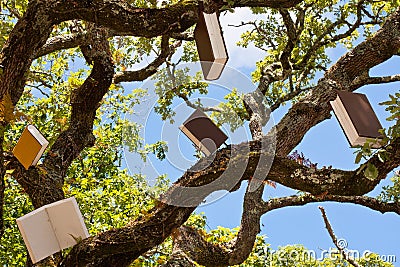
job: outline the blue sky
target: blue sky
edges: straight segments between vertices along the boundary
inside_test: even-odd
[[[337,237],[346,239],[349,249],[358,250],[361,254],[367,250],[384,255],[395,255],[400,263],[400,248],[398,244],[398,227],[400,223],[400,216],[393,214],[381,214],[364,207],[351,204],[339,204],[326,202],[297,207],[289,207],[270,212],[262,217],[261,234],[266,236],[273,249],[289,244],[304,244],[307,248],[315,251],[318,255],[323,250],[328,250],[333,244],[324,226],[318,205],[324,206]],[[135,121],[146,123],[144,135],[147,143],[161,139],[169,141],[170,150],[167,160],[163,162],[159,162],[153,158],[145,164],[131,164],[137,161],[133,155],[128,156],[128,164],[133,172],[140,171],[148,175],[149,179],[157,174],[168,173],[168,177],[173,181],[180,177],[185,170],[197,161],[193,156],[194,150],[189,140],[179,132],[178,126],[189,116],[191,110],[178,100],[173,103],[178,114],[173,125],[160,121],[158,116],[153,113],[143,116],[154,103],[155,97],[150,95],[144,105],[148,105],[135,115]],[[317,162],[319,167],[323,166],[351,170],[357,167],[354,163],[354,149],[350,148],[348,143],[334,115],[330,120],[325,121],[310,130],[296,149],[301,152],[313,162]],[[239,24],[238,17],[244,20],[250,18],[250,13],[244,9],[240,9],[234,14],[229,14],[221,18],[230,58],[228,64],[230,68],[236,69],[242,72],[239,76],[244,84],[236,85],[237,80],[221,81],[222,86],[216,85],[207,97],[203,99],[206,103],[215,104],[221,101],[230,86],[250,89],[255,87],[249,83],[250,72],[254,69],[255,62],[264,56],[263,52],[253,48],[244,50],[235,46],[242,30],[226,26],[230,24]],[[212,229],[220,226],[232,228],[239,226],[242,208],[242,201],[245,185],[239,191],[229,194],[209,204],[199,207],[196,212],[205,212],[208,219],[207,224]],[[389,115],[379,103],[388,99],[388,95],[399,91],[399,83],[365,86],[357,91],[367,95],[383,126],[387,127],[391,124],[384,119]],[[370,71],[372,76],[397,74],[400,59],[394,58]],[[264,198],[292,195],[297,192],[279,185],[276,189],[266,186]],[[334,63],[346,51],[343,47],[328,51]],[[242,129],[238,136],[231,136],[228,143],[250,138],[247,130]],[[273,115],[275,122],[279,121],[289,108],[290,104],[277,110]],[[391,182],[387,179],[368,195],[375,196],[379,194],[383,185],[387,185]],[[146,81],[141,87],[149,86],[152,82]],[[398,262],[395,266],[400,266]]]

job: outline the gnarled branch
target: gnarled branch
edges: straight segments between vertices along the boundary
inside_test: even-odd
[[[206,266],[230,266],[240,264],[248,257],[252,250],[255,239],[260,230],[260,218],[262,214],[262,195],[264,190],[264,186],[260,186],[257,190],[251,192],[248,187],[244,197],[243,210],[240,229],[233,245],[221,245],[208,242],[199,232],[192,228],[184,226],[180,227],[174,235],[181,249],[195,261],[200,264]]]
[[[339,245],[337,238],[335,235],[328,219],[325,211],[323,207],[319,207],[320,211],[321,211],[324,222],[328,232],[331,237],[333,242],[344,258],[345,260],[355,267],[362,267],[358,264],[351,258],[349,256],[345,251],[344,248]]]
[[[174,45],[170,46],[169,43],[169,36],[163,36],[161,42],[161,49],[160,53],[155,60],[148,65],[142,69],[134,71],[126,71],[117,73],[114,77],[114,83],[128,82],[137,81],[142,81],[146,79],[157,72],[158,68],[165,62],[170,55],[174,53],[176,48],[180,45],[180,41]]]

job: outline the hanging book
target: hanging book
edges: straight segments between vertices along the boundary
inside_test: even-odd
[[[377,142],[372,143],[372,148],[377,148],[381,147],[379,140],[381,140],[382,136],[379,130],[383,128],[371,106],[365,94],[342,91],[337,91],[337,98],[333,101],[330,102],[334,112],[349,142],[352,147],[362,145],[369,139],[377,139]]]
[[[194,35],[204,77],[207,80],[215,80],[219,78],[228,59],[226,48],[223,37],[219,21],[216,13],[208,14],[200,11],[200,17],[194,31]]]
[[[78,239],[85,239],[89,236],[80,211],[75,198],[71,197],[42,207],[31,212],[17,219],[17,224],[27,248],[33,263],[35,263],[61,250],[75,245]]]
[[[200,150],[207,156],[211,154],[219,148],[228,138],[222,130],[214,124],[212,120],[203,112],[197,109],[179,128],[198,148]]]
[[[38,161],[47,147],[49,143],[36,127],[32,125],[28,125],[24,130],[21,136],[13,150],[13,154],[26,169],[37,164]]]

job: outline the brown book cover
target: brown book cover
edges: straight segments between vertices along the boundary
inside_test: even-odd
[[[42,207],[31,212],[17,219],[17,224],[27,248],[33,264],[61,250],[72,246],[76,244],[79,238],[84,239],[90,236],[87,229],[75,198],[71,197]]]
[[[44,137],[37,129],[37,128],[32,125],[28,125],[24,130],[21,136],[13,150],[14,156],[18,159],[25,169],[27,169],[31,166],[35,166],[38,161],[49,143]]]
[[[183,124],[179,127],[184,134],[207,156],[211,154],[217,150],[228,138],[223,131],[219,129],[209,117],[202,111],[197,109]]]
[[[337,91],[337,98],[330,103],[338,120],[351,146],[363,145],[366,142],[367,138],[378,139],[382,139],[382,135],[378,131],[383,128],[374,112],[370,103],[364,94],[341,91]],[[377,148],[381,146],[378,142],[372,144],[372,147]]]
[[[199,56],[204,77],[207,80],[214,80],[219,78],[228,59],[226,48],[217,14],[216,13],[208,14],[200,12],[199,20],[195,28],[194,35]]]

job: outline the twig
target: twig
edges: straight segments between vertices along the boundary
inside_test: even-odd
[[[10,13],[18,19],[18,20],[22,18],[22,16],[19,12],[15,7],[16,6],[12,7],[8,6],[8,4],[6,3],[4,3],[4,6],[8,9]]]
[[[329,234],[332,239],[333,242],[342,255],[344,259],[352,265],[356,267],[361,267],[361,266],[348,256],[348,255],[344,249],[344,247],[339,245],[338,241],[335,235],[328,219],[325,211],[323,207],[321,206],[319,206],[319,208],[322,214],[323,220],[324,218],[325,225]]]

